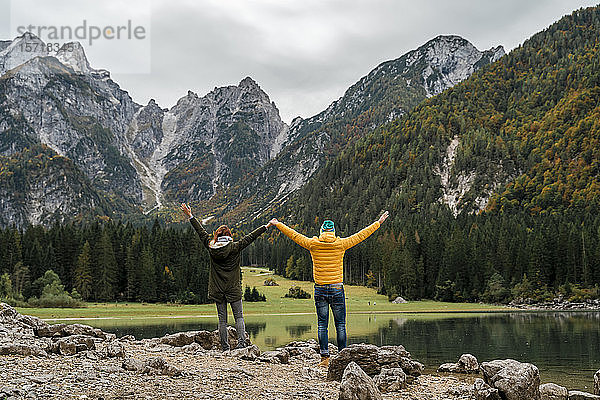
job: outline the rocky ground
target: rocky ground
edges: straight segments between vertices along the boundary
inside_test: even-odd
[[[21,315],[9,306],[0,303],[0,400],[35,399],[84,399],[97,400],[120,399],[269,399],[339,399],[466,400],[585,399],[600,399],[596,396],[583,398],[560,387],[545,387],[539,385],[539,373],[535,366],[511,360],[497,360],[479,365],[475,357],[466,354],[455,364],[444,364],[438,374],[422,374],[424,366],[412,358],[403,346],[377,346],[365,344],[352,345],[339,352],[330,344],[331,360],[328,368],[319,367],[320,357],[316,341],[293,342],[275,351],[261,352],[255,345],[224,352],[220,351],[217,333],[205,331],[183,332],[159,338],[137,340],[132,336],[117,338],[113,335],[85,325],[49,325],[37,318]],[[230,328],[229,341],[233,349],[237,341],[236,329]],[[567,396],[547,397],[545,392],[555,394],[564,392]],[[600,378],[600,370],[596,378],[597,391]]]

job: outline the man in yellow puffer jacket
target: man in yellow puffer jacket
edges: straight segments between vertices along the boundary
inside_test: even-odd
[[[314,297],[318,321],[318,336],[322,360],[320,366],[327,366],[329,362],[328,335],[329,307],[331,307],[335,322],[337,342],[339,350],[346,348],[346,334],[345,319],[346,315],[345,298],[343,283],[343,258],[345,251],[361,242],[377,230],[389,215],[386,210],[377,221],[357,233],[346,238],[340,238],[335,235],[335,226],[333,222],[328,220],[322,223],[319,237],[308,238],[275,219],[270,220],[270,224],[275,226],[296,243],[310,251],[313,265],[313,274],[315,285]]]

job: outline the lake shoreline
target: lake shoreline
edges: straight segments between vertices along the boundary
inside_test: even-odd
[[[243,349],[224,352],[217,350],[219,343],[217,331],[188,331],[139,340],[132,336],[118,337],[87,325],[48,324],[38,318],[20,314],[4,303],[0,308],[0,373],[0,398],[31,399],[59,398],[64,399],[138,399],[142,398],[225,399],[336,399],[344,383],[331,377],[332,363],[329,370],[317,366],[320,360],[316,340],[290,342],[272,351],[262,351],[254,345]],[[402,387],[383,394],[382,399],[419,400],[468,400],[476,394],[480,374],[449,374],[433,371],[411,358],[402,345],[380,346],[362,344],[351,346],[338,355],[336,347],[330,344],[333,363],[349,350],[360,365],[368,371],[372,362],[380,363],[380,369],[393,368],[394,357],[398,357],[406,374]],[[232,349],[237,342],[235,328],[229,327],[229,340]],[[375,372],[370,372],[374,382],[382,383]],[[363,353],[376,351],[376,356]],[[521,364],[535,369],[531,364]]]
[[[321,359],[315,341],[289,343],[278,351],[262,352],[254,345],[243,349],[224,352],[215,349],[219,342],[216,332],[201,331],[186,332],[149,339],[137,340],[131,336],[117,339],[115,335],[84,325],[49,325],[37,318],[19,314],[12,307],[2,304],[0,311],[0,398],[23,399],[132,399],[219,399],[226,400],[249,399],[337,399],[340,391],[340,381],[328,378],[328,369],[317,366]],[[462,378],[435,374],[420,374],[417,368],[408,385],[404,385],[401,391],[383,393],[383,399],[414,400],[448,399],[453,400],[467,400],[472,386],[473,377]],[[230,345],[235,345],[235,329],[230,328]],[[404,353],[403,346],[389,347]],[[421,365],[407,358],[415,368]],[[338,352],[333,345],[332,354]]]

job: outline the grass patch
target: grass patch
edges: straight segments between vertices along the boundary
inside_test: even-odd
[[[153,317],[177,317],[214,316],[216,312],[214,304],[190,305],[131,303],[88,303],[87,308],[75,309],[41,308],[18,308],[19,312],[47,319],[90,318],[120,318],[133,319]],[[249,267],[243,267],[243,286],[257,287],[266,297],[266,302],[250,303],[244,303],[244,316],[261,315],[304,314],[315,314],[314,299],[296,299],[284,297],[292,285],[296,285],[311,294],[314,292],[313,283],[291,280],[275,275],[265,269]],[[509,311],[506,307],[475,303],[448,303],[432,301],[410,301],[404,304],[393,304],[388,301],[386,296],[377,294],[375,290],[362,286],[345,285],[347,313],[435,313]],[[280,286],[263,286],[264,280],[272,276]]]

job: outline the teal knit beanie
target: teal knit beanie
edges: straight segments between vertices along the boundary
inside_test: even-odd
[[[325,220],[322,225],[320,231],[322,232],[320,233],[327,232],[335,232],[335,229],[334,222],[330,220]]]

